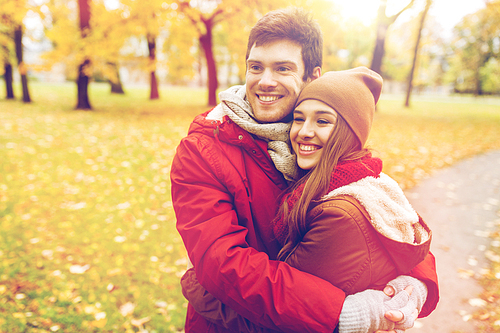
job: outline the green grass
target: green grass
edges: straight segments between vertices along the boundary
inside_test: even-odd
[[[74,111],[75,99],[74,85],[49,85],[35,84],[30,87],[34,103],[26,105],[18,101],[0,101],[0,331],[10,332],[41,331],[87,332],[98,331],[138,331],[133,319],[151,318],[144,324],[152,332],[182,331],[186,305],[179,288],[179,279],[186,265],[184,248],[175,228],[175,220],[170,198],[169,179],[170,164],[179,140],[183,137],[193,116],[203,110],[206,99],[203,92],[178,88],[161,92],[165,100],[149,102],[147,90],[132,90],[125,96],[110,96],[105,85],[92,85],[90,93],[96,112]]]
[[[153,332],[174,332],[183,330],[186,304],[179,287],[179,279],[185,269],[186,257],[182,242],[176,230],[170,195],[169,170],[177,144],[185,134],[192,118],[206,109],[206,92],[202,89],[172,88],[160,90],[161,100],[148,101],[148,89],[128,89],[125,96],[110,95],[108,85],[93,83],[90,87],[91,103],[95,111],[74,111],[76,90],[74,84],[50,84],[35,83],[30,86],[33,104],[0,100],[0,332],[137,332],[143,329]],[[381,101],[375,119],[370,144],[384,160],[384,170],[407,189],[435,170],[452,164],[460,159],[493,149],[500,149],[500,107],[498,101],[468,99],[455,102],[451,99],[426,101],[415,98],[411,109],[401,108],[401,99],[386,98]]]
[[[457,103],[455,98],[424,100],[415,99],[411,108],[407,109],[402,107],[403,96],[399,99],[382,99],[378,107],[369,141],[369,145],[380,155],[384,162],[384,171],[393,177],[404,188],[410,188],[439,169],[451,165],[459,160],[494,149],[500,149],[500,99],[486,99],[459,98]]]

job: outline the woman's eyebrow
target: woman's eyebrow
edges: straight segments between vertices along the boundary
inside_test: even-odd
[[[328,111],[317,110],[316,112],[315,110],[315,113],[320,114],[327,114],[336,115],[336,112]]]

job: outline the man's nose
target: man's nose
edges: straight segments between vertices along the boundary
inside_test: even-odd
[[[260,80],[259,83],[262,88],[273,87],[277,86],[277,82],[274,76],[274,74],[272,70],[270,69],[265,69],[263,72]]]

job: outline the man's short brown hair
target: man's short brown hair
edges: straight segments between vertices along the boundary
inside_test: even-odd
[[[248,59],[251,49],[254,45],[259,46],[285,39],[296,43],[300,45],[302,49],[301,53],[305,68],[303,81],[305,81],[313,75],[314,67],[322,67],[322,58],[323,40],[321,30],[318,24],[311,17],[308,13],[298,8],[289,8],[272,11],[263,16],[255,25],[250,32],[247,48],[246,59]]]

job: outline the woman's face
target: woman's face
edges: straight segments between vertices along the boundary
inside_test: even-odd
[[[305,100],[294,109],[293,116],[294,119],[291,127],[290,136],[292,147],[297,156],[297,163],[301,169],[308,170],[316,166],[321,157],[322,149],[326,144],[331,133],[336,123],[337,117],[337,112],[326,104],[317,100]]]

